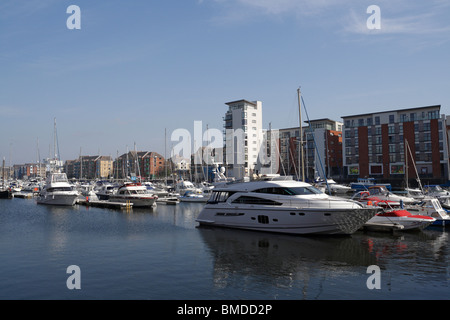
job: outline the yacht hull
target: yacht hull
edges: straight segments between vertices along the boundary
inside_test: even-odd
[[[250,209],[226,208],[208,207],[207,204],[196,220],[200,225],[222,227],[278,233],[304,235],[349,235],[355,232],[379,212],[380,208],[335,209],[313,208],[304,209],[294,208],[282,208],[272,209],[258,208]]]
[[[413,230],[422,230],[437,221],[433,218],[429,217],[429,220],[425,217],[423,218],[411,216],[401,217],[390,217],[376,216],[369,220],[367,225],[375,224],[382,225],[388,225],[395,224],[403,226],[402,231]]]
[[[67,206],[73,206],[76,202],[78,195],[76,194],[60,194],[56,193],[54,194],[50,194],[42,195],[37,198],[37,203],[40,204],[54,205]]]
[[[152,207],[156,205],[156,203],[157,197],[138,197],[126,196],[122,197],[122,196],[113,195],[109,197],[109,201],[114,202],[118,202],[125,203],[129,202],[133,204],[133,208],[138,207]]]

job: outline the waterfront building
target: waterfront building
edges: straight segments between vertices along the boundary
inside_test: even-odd
[[[179,155],[174,155],[171,157],[171,161],[170,170],[168,171],[173,171],[174,175],[178,178],[190,180],[191,160],[192,159],[187,159],[182,157]]]
[[[130,151],[122,155],[115,160],[113,166],[114,174],[114,178],[120,179],[131,178],[133,179],[139,177],[142,179],[155,179],[156,177],[160,177],[164,175],[165,158],[157,152],[143,151]]]
[[[224,119],[224,141],[223,160],[225,164],[227,175],[238,179],[249,178],[258,173],[258,156],[263,138],[262,121],[262,101],[250,101],[242,99],[235,101],[227,102],[228,109],[225,114]]]
[[[309,126],[302,126],[303,138],[303,149],[304,158],[303,162],[304,168],[305,180],[312,181],[317,178],[332,177],[340,178],[343,173],[342,150],[342,122],[324,118],[324,119],[309,120]],[[280,175],[292,175],[299,178],[301,175],[299,168],[301,165],[299,147],[300,141],[299,137],[300,133],[299,127],[279,129],[280,159]]]
[[[17,179],[39,178],[45,178],[46,176],[46,170],[45,165],[37,163],[29,163],[25,164],[13,165],[13,177]]]
[[[404,181],[406,164],[408,167],[408,177],[413,180],[417,178],[413,164],[413,160],[420,178],[429,182],[447,182],[449,173],[448,162],[448,147],[446,131],[446,116],[440,114],[440,105],[429,106],[354,115],[344,116],[343,142],[345,175],[349,180],[355,180],[359,177],[371,177],[400,184]],[[408,156],[409,152],[405,147],[407,141],[412,157]]]
[[[112,169],[113,162],[111,156],[101,156],[97,155],[93,156],[84,155],[75,160],[69,160],[65,161],[64,166],[64,170],[69,178],[84,179],[105,179],[111,177],[113,172]]]

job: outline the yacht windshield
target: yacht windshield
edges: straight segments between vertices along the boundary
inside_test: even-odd
[[[208,201],[208,203],[212,203],[225,202],[228,198],[230,196],[235,192],[219,191],[213,191],[211,196]]]

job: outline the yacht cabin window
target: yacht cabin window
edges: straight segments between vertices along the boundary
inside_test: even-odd
[[[281,205],[283,204],[276,201],[268,199],[261,198],[250,196],[241,196],[231,202],[234,203],[246,204],[259,205]]]
[[[290,188],[284,187],[276,187],[264,188],[258,189],[252,192],[261,193],[273,194],[286,195],[304,195],[317,194],[321,194],[322,192],[318,189],[312,186],[309,186],[305,187],[294,187]]]

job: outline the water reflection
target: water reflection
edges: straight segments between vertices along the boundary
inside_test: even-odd
[[[350,237],[303,237],[271,234],[255,232],[215,228],[199,227],[199,231],[213,258],[214,285],[218,288],[222,288],[228,286],[228,281],[237,274],[244,278],[251,277],[253,281],[257,278],[261,278],[265,281],[269,280],[273,286],[292,286],[294,282],[303,281],[305,284],[315,277],[332,277],[344,273],[348,274],[356,271],[354,266],[365,267],[376,263],[376,257],[367,250],[367,246],[363,244],[357,239]]]
[[[424,281],[428,282],[433,279],[449,281],[449,273],[448,266],[450,261],[448,245],[449,237],[449,232],[445,230],[439,230],[427,229],[420,232],[409,233],[407,232],[396,235],[388,235],[380,233],[357,233],[351,237],[357,239],[366,244],[369,251],[376,259],[375,263],[385,270],[393,272],[395,277],[399,277],[402,275],[411,275],[415,281]]]

